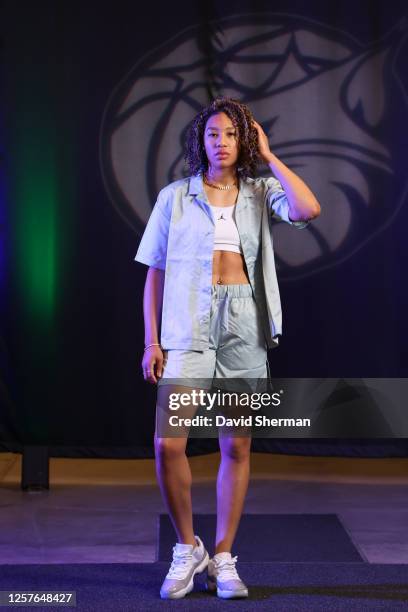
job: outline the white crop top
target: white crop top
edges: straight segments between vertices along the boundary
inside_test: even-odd
[[[235,220],[235,205],[225,207],[213,206],[211,205],[215,223],[214,245],[213,250],[221,250],[234,252],[242,254],[243,253],[239,235]]]

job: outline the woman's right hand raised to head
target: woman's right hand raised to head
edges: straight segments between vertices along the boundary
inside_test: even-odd
[[[157,378],[161,378],[162,374],[164,355],[163,357],[163,352],[160,346],[151,346],[145,350],[142,362],[142,367],[144,379],[148,382],[152,384],[157,384]]]

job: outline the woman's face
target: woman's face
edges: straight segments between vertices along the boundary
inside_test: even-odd
[[[231,120],[226,113],[221,112],[211,116],[207,121],[204,132],[204,146],[209,164],[209,168],[222,169],[235,166],[237,162],[239,153],[238,132]]]

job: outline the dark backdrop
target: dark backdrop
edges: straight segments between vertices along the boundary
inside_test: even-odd
[[[19,450],[23,443],[50,444],[53,455],[150,456],[154,419],[155,389],[143,382],[140,366],[144,342],[142,300],[146,268],[133,261],[145,220],[160,186],[186,174],[179,157],[182,133],[170,134],[167,123],[160,123],[175,96],[179,105],[177,126],[215,93],[235,93],[261,113],[268,103],[261,98],[270,84],[264,77],[265,63],[271,64],[270,81],[282,83],[269,98],[278,110],[288,108],[279,96],[289,91],[293,109],[280,128],[278,111],[268,122],[276,153],[309,183],[324,209],[315,233],[296,245],[292,228],[277,229],[277,258],[284,318],[284,333],[280,348],[270,352],[271,374],[281,377],[406,377],[407,301],[405,233],[408,221],[406,190],[407,128],[407,11],[404,2],[246,2],[147,3],[142,8],[134,2],[66,3],[5,3],[2,40],[4,96],[2,119],[3,140],[2,173],[5,183],[1,213],[1,431],[2,449]],[[407,455],[406,440],[319,440],[255,440],[254,449],[274,452],[376,456]],[[248,37],[258,34],[261,23],[280,24],[285,29],[275,48],[262,36],[256,49],[248,50]],[[302,43],[301,72],[282,60],[284,35]],[[198,73],[199,87],[182,99],[180,93],[181,57]],[[197,40],[197,57],[186,57],[176,51],[182,43]],[[216,448],[216,441],[189,441],[192,454]],[[156,94],[158,100],[132,101],[143,86]],[[322,72],[319,89],[307,88],[317,70]],[[155,78],[172,81],[161,96]],[[305,127],[315,120],[319,133],[305,134]],[[340,82],[335,65],[344,70]]]

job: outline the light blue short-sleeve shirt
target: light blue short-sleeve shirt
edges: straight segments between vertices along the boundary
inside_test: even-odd
[[[211,298],[213,250],[215,224],[212,210],[203,186],[202,174],[172,182],[160,191],[147,224],[135,257],[136,261],[165,271],[160,341],[163,349],[205,350],[209,345],[209,322]],[[277,346],[282,330],[282,320],[281,305],[274,258],[273,241],[270,219],[282,220],[300,229],[305,228],[310,221],[291,221],[289,217],[289,205],[287,197],[280,183],[275,177],[240,179],[239,191],[235,211],[235,218],[250,282],[256,302],[260,311],[266,342],[269,348]]]

